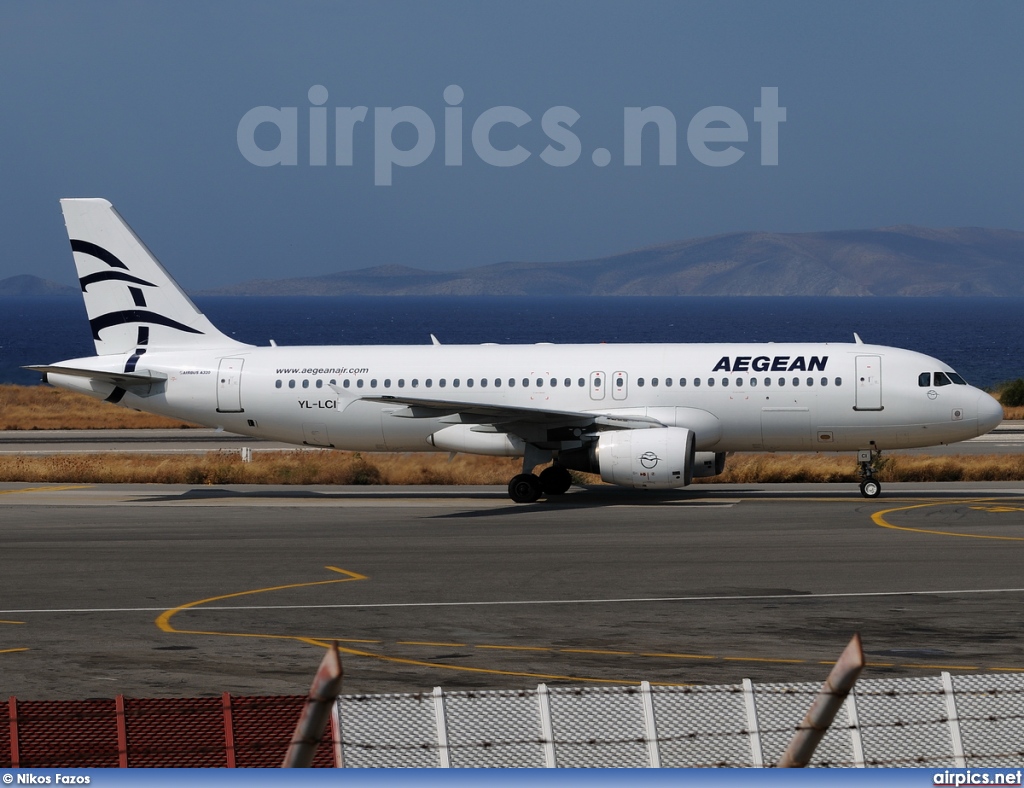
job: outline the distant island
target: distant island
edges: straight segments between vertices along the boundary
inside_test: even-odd
[[[42,296],[59,295],[72,295],[80,291],[75,288],[64,285],[32,275],[18,275],[0,280],[0,297]]]
[[[899,226],[878,229],[806,233],[741,232],[675,242],[596,259],[565,262],[506,262],[453,271],[428,271],[400,265],[379,266],[314,277],[254,280],[216,289],[195,291],[196,295],[263,296],[402,295],[655,296],[1024,296],[1024,232],[982,228],[931,229],[913,226]],[[0,296],[13,280],[30,280],[36,277],[16,277],[0,281]]]

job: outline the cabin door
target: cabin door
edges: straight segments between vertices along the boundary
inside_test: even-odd
[[[240,380],[244,360],[240,358],[225,358],[220,361],[217,380],[217,412],[224,413],[233,413],[244,412],[240,400]]]
[[[855,410],[882,411],[881,357],[873,354],[873,356],[856,356],[856,401]]]

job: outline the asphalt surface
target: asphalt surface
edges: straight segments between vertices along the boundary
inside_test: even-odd
[[[499,487],[325,488],[1,484],[0,492],[0,693],[26,699],[109,697],[119,693],[137,697],[305,693],[326,643],[336,638],[343,650],[346,693],[419,692],[439,685],[448,688],[517,688],[570,681],[732,684],[747,676],[758,681],[821,680],[854,631],[862,634],[869,662],[865,677],[933,675],[941,671],[1024,671],[1024,483],[887,485],[882,498],[867,502],[852,485],[720,485],[661,493],[576,488],[554,501],[515,506]]]

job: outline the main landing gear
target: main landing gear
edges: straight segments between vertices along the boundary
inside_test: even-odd
[[[508,491],[510,498],[517,503],[531,503],[536,501],[543,495],[555,495],[564,494],[572,484],[572,477],[567,469],[558,465],[554,465],[543,470],[539,476],[531,473],[518,474],[509,482]]]
[[[881,453],[875,450],[861,450],[858,452],[859,470],[862,480],[860,484],[860,491],[863,496],[870,499],[879,497],[881,493],[881,484],[874,477],[875,471],[877,470],[876,465]]]

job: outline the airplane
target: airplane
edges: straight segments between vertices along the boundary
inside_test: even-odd
[[[573,470],[597,474],[607,483],[642,489],[671,489],[723,472],[729,452],[857,452],[863,497],[874,498],[882,493],[875,472],[880,451],[947,444],[982,435],[1001,423],[1002,407],[992,396],[972,386],[945,363],[915,351],[862,343],[828,343],[443,345],[434,338],[425,346],[264,346],[247,345],[222,334],[192,302],[106,199],[61,199],[62,207],[97,355],[32,367],[49,383],[127,407],[223,429],[238,434],[308,446],[360,451],[468,453],[523,458],[522,471],[510,480],[507,493],[515,503],[528,503],[569,491]]]

